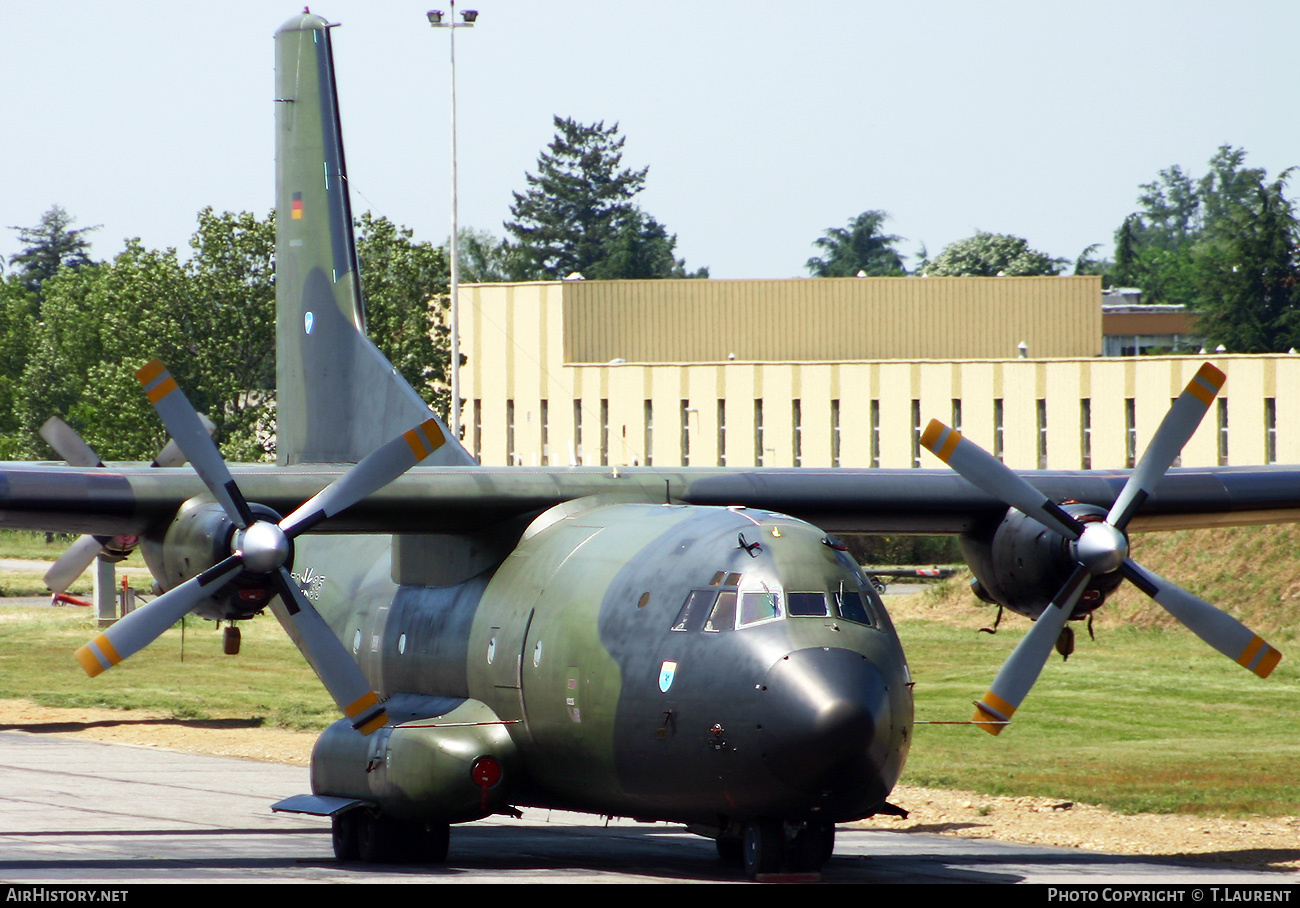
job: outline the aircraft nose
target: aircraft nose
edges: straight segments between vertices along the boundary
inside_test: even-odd
[[[890,723],[889,699],[884,678],[874,664],[859,653],[833,648],[813,648],[790,652],[770,669],[761,690],[763,761],[777,777],[801,790],[822,793],[860,785],[863,779],[873,777],[880,770],[872,756],[884,746]]]

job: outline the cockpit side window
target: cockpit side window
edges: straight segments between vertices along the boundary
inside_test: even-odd
[[[830,613],[828,608],[827,595],[823,592],[788,592],[787,596],[788,610],[791,616],[827,617]]]
[[[717,590],[693,590],[688,595],[671,629],[672,631],[687,632],[698,631],[713,607],[715,600],[718,595]]]
[[[765,590],[749,590],[740,593],[740,619],[739,623],[742,627],[766,621],[782,618],[781,596],[780,592]]]
[[[836,609],[840,617],[844,619],[868,625],[875,624],[869,614],[859,591],[855,589],[843,588],[835,594]]]
[[[735,625],[737,594],[733,591],[726,591],[719,594],[707,621],[704,626],[704,632],[715,632],[734,629]]]

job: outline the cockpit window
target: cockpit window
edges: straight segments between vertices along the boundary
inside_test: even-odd
[[[714,590],[693,590],[688,595],[671,629],[675,631],[698,631],[712,608],[718,593]]]
[[[781,596],[779,592],[765,590],[759,591],[751,590],[740,593],[740,626],[746,626],[771,620],[782,618],[781,601]]]
[[[719,594],[707,621],[704,626],[705,632],[715,632],[727,630],[732,630],[735,626],[737,593],[733,591],[727,591]]]
[[[836,609],[840,617],[844,619],[868,625],[874,624],[865,606],[861,595],[858,590],[844,589],[835,594]]]
[[[828,608],[827,595],[823,592],[787,592],[788,612],[792,616],[827,617],[830,613]]]

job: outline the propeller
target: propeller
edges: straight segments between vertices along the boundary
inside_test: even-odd
[[[1208,362],[1201,367],[1171,407],[1141,459],[1103,521],[1080,522],[986,451],[936,420],[929,422],[921,443],[968,481],[1066,538],[1076,567],[1000,670],[984,698],[975,703],[974,723],[995,736],[1005,727],[1037,679],[1076,602],[1092,577],[1118,571],[1209,645],[1261,677],[1268,677],[1282,655],[1240,622],[1196,596],[1141,567],[1131,559],[1125,527],[1188,442],[1226,379],[1223,372]]]
[[[236,528],[231,541],[230,556],[118,621],[76,652],[77,660],[92,678],[140,650],[210,595],[241,573],[265,576],[280,595],[270,604],[273,612],[343,712],[359,731],[368,735],[387,723],[387,714],[356,662],[310,603],[290,574],[292,539],[388,484],[441,446],[445,440],[438,422],[432,418],[372,452],[330,485],[279,522],[258,518],[245,500],[215,445],[203,429],[197,413],[162,363],[154,359],[136,374],[166,427]]]
[[[139,540],[134,536],[121,536],[115,537],[82,535],[48,569],[43,579],[48,589],[56,593],[66,592],[71,585],[100,554],[125,557]],[[61,418],[53,416],[38,430],[38,434],[71,466],[86,468],[101,468],[105,466],[95,451]],[[185,455],[174,440],[170,440],[150,464],[154,467],[171,467],[183,465],[186,461]],[[199,419],[210,436],[216,428],[205,415],[199,413]]]

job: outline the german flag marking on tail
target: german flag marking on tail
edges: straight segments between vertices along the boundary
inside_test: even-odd
[[[301,192],[294,192],[292,196],[291,205],[291,218],[294,220],[300,220],[303,216],[303,201]]]

